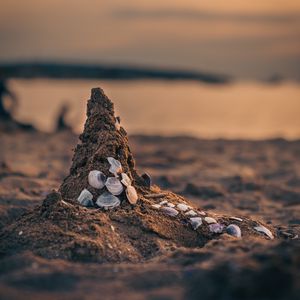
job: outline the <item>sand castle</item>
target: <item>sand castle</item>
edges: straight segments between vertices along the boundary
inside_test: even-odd
[[[6,254],[29,250],[44,257],[53,258],[57,257],[72,260],[105,262],[142,261],[179,247],[203,247],[210,239],[216,239],[225,234],[234,238],[254,238],[273,239],[275,234],[273,228],[268,228],[261,223],[244,217],[208,213],[194,206],[185,198],[169,191],[162,191],[158,186],[152,185],[149,175],[145,174],[141,176],[136,171],[134,159],[129,146],[127,133],[120,123],[120,119],[115,116],[113,104],[100,88],[93,89],[87,107],[87,118],[83,132],[80,136],[80,142],[76,147],[70,172],[57,192],[49,194],[42,205],[9,226],[3,232],[4,242],[0,247],[0,252]]]

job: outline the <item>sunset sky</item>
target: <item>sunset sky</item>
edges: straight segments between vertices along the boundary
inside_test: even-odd
[[[175,68],[193,69],[227,74],[241,78],[252,78],[265,79],[276,73],[292,79],[300,79],[300,0],[270,0],[266,1],[256,0],[249,1],[239,0],[218,1],[204,0],[171,0],[162,1],[154,0],[104,1],[88,0],[84,1],[68,0],[29,0],[25,1],[13,0],[2,0],[0,12],[0,37],[1,43],[0,62],[23,61],[29,60],[40,61],[46,60],[59,61],[97,63],[129,64]]]

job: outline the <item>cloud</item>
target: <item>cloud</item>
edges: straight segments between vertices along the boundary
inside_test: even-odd
[[[113,13],[115,17],[127,19],[173,19],[189,20],[210,21],[221,21],[257,23],[280,23],[295,22],[300,21],[300,14],[252,14],[230,13],[222,13],[205,11],[185,10],[144,10],[125,9],[121,10],[118,10]]]

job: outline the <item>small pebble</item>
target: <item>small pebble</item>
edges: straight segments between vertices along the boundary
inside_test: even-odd
[[[189,216],[193,216],[191,217],[196,216],[197,216],[197,213],[193,210],[189,210],[189,211],[185,213],[185,215]]]
[[[205,222],[209,223],[207,224],[217,223],[217,222],[214,218],[210,217],[206,217],[204,218]]]
[[[203,211],[199,211],[198,213],[203,216],[205,216],[207,214]]]
[[[230,224],[230,225],[226,227],[226,232],[230,235],[234,236],[238,238],[241,238],[241,231],[240,227],[234,224]]]
[[[181,211],[186,211],[190,208],[186,205],[187,204],[181,203],[177,205],[177,208]]]
[[[201,224],[202,226],[202,221],[201,217],[192,217],[191,219],[190,217],[190,222],[194,230],[196,230]]]
[[[222,225],[218,223],[214,224],[210,224],[209,226],[209,230],[214,233],[222,233],[223,229],[224,229],[224,225]]]
[[[178,215],[178,211],[176,209],[169,207],[162,207],[162,211],[166,214],[170,216],[174,217]]]
[[[21,231],[17,234],[22,235],[23,233],[23,231]]]
[[[172,208],[174,208],[176,206],[172,203],[168,202],[167,205],[168,206]]]
[[[146,187],[150,188],[152,183],[150,175],[146,173],[142,174],[141,176],[143,179]]]

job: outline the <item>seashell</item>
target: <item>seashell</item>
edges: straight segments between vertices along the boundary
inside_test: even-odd
[[[120,205],[120,200],[115,196],[107,192],[104,192],[103,194],[98,197],[96,202],[97,206],[98,206],[107,210],[107,209],[114,208]]]
[[[169,202],[166,200],[161,201],[159,204],[162,205],[167,204]]]
[[[172,208],[174,208],[176,206],[172,203],[168,202],[167,205],[168,206]]]
[[[207,224],[217,223],[217,222],[214,218],[210,217],[206,217],[204,218],[205,222],[209,223]]]
[[[122,173],[121,175],[122,177],[121,182],[126,186],[130,186],[131,184],[131,180],[127,174],[126,173]]]
[[[170,216],[174,217],[178,215],[178,211],[175,209],[171,207],[162,207],[162,211],[166,214]]]
[[[274,237],[271,231],[265,227],[261,225],[254,227],[255,230],[259,232],[263,233],[269,237],[270,239],[274,239]]]
[[[243,219],[236,217],[229,217],[229,219],[235,220],[241,222],[243,221]]]
[[[93,206],[94,204],[92,200],[93,198],[93,196],[87,189],[83,189],[78,198],[79,199],[77,199],[80,204],[87,207],[89,206]]]
[[[185,215],[189,216],[193,216],[191,217],[196,216],[197,216],[197,213],[193,210],[189,210],[189,211],[185,213]]]
[[[123,191],[123,186],[118,178],[114,177],[109,177],[106,182],[105,185],[109,192],[114,195],[120,195]]]
[[[238,238],[241,238],[241,231],[240,227],[234,224],[230,224],[230,225],[226,227],[226,231],[228,234]]]
[[[106,177],[102,172],[97,170],[92,170],[94,171],[90,171],[88,177],[88,183],[93,187],[97,189],[102,189],[104,186],[105,185]]]
[[[138,195],[135,188],[133,186],[129,185],[128,187],[127,185],[126,191],[126,195],[128,200],[130,204],[136,204],[136,203],[138,199]]]
[[[112,157],[108,157],[107,159],[111,166],[109,170],[111,173],[115,175],[122,172],[122,166],[120,162]]]
[[[121,127],[120,125],[120,121],[121,121],[119,116],[114,119],[116,119],[115,126],[116,130],[119,131]]]
[[[146,187],[150,188],[151,187],[151,183],[152,183],[150,175],[147,173],[142,174],[141,176],[143,179]]]
[[[205,216],[207,214],[203,211],[199,211],[198,213],[203,216]]]
[[[182,203],[178,204],[177,203],[177,208],[181,211],[187,211],[189,208],[186,204]]]
[[[210,232],[217,233],[222,233],[223,229],[224,229],[224,225],[218,224],[220,223],[216,223],[214,224],[210,224],[209,227]]]
[[[191,219],[190,217],[190,222],[194,230],[196,230],[201,224],[202,226],[202,221],[201,217],[192,217]]]
[[[154,205],[150,205],[155,209],[160,209],[161,207],[161,205],[157,204],[152,204]]]

